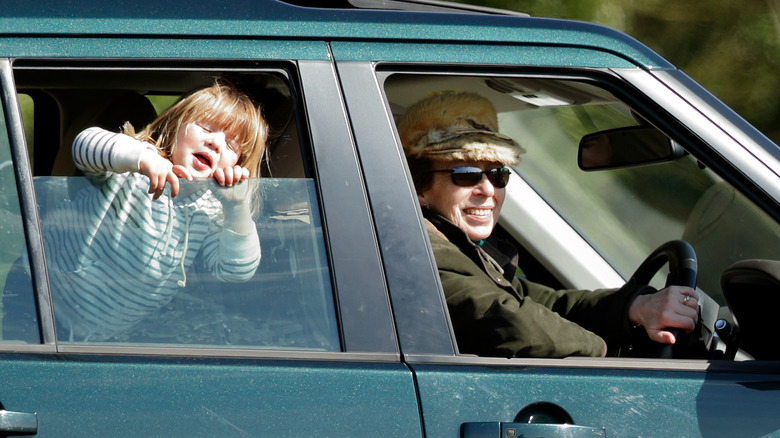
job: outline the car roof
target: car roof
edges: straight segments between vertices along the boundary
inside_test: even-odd
[[[534,17],[493,9],[429,0],[333,0],[320,3],[307,0],[169,0],[162,2],[149,2],[145,0],[104,1],[84,0],[39,0],[33,8],[23,2],[12,2],[4,6],[0,24],[0,39],[23,37],[177,37],[254,39],[259,38],[365,41],[401,41],[455,43],[486,43],[544,45],[562,47],[585,47],[614,54],[642,68],[673,68],[669,63],[642,44],[625,34],[599,25],[575,21]],[[384,6],[404,9],[377,9]],[[318,3],[318,7],[300,5]]]

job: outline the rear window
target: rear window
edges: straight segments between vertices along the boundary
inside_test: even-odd
[[[341,348],[315,178],[306,165],[309,147],[301,142],[290,78],[284,68],[214,70],[63,68],[19,68],[15,72],[25,125],[44,242],[58,343],[130,346],[156,345],[198,347],[282,349],[337,351]],[[260,243],[259,258],[230,248],[225,242],[244,244],[245,238],[229,229],[222,190],[211,177],[181,184],[189,196],[170,197],[168,192],[150,204],[151,195],[123,188],[139,183],[148,189],[148,178],[136,173],[86,175],[74,163],[70,148],[75,137],[87,128],[98,127],[114,136],[129,121],[138,132],[181,97],[213,83],[216,77],[229,80],[260,105],[269,127],[266,155],[258,167],[258,177],[243,182],[246,199],[251,199],[251,219]],[[8,259],[4,273],[9,273],[3,297],[3,340],[40,343],[26,247],[21,244],[23,233],[16,231],[17,245],[7,245]],[[151,218],[157,210],[170,212],[170,219],[153,226]],[[12,166],[7,167],[11,180],[1,188],[14,188]],[[121,188],[112,193],[107,180]]]

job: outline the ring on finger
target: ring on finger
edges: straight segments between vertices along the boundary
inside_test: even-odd
[[[685,296],[682,302],[685,305],[687,305],[688,301],[689,303],[690,297],[689,295],[685,295]]]

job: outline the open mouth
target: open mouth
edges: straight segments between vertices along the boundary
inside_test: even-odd
[[[210,170],[212,167],[212,157],[207,153],[202,152],[193,154],[193,168],[196,170]]]

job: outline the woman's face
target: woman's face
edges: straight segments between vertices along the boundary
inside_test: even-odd
[[[439,171],[452,169],[459,166],[471,166],[486,170],[503,167],[500,163],[481,161],[471,161],[439,162],[432,162],[433,178],[430,188],[418,195],[421,205],[426,206],[442,215],[465,232],[472,241],[476,241],[487,238],[492,232],[498,220],[499,215],[505,196],[505,188],[496,188],[483,174],[480,181],[476,185],[468,187],[459,186],[452,182],[451,173]]]
[[[218,128],[208,123],[189,123],[180,127],[176,144],[170,157],[173,164],[183,166],[191,172],[193,177],[211,177],[216,169],[230,167],[236,165],[240,156],[239,146],[231,136]]]

